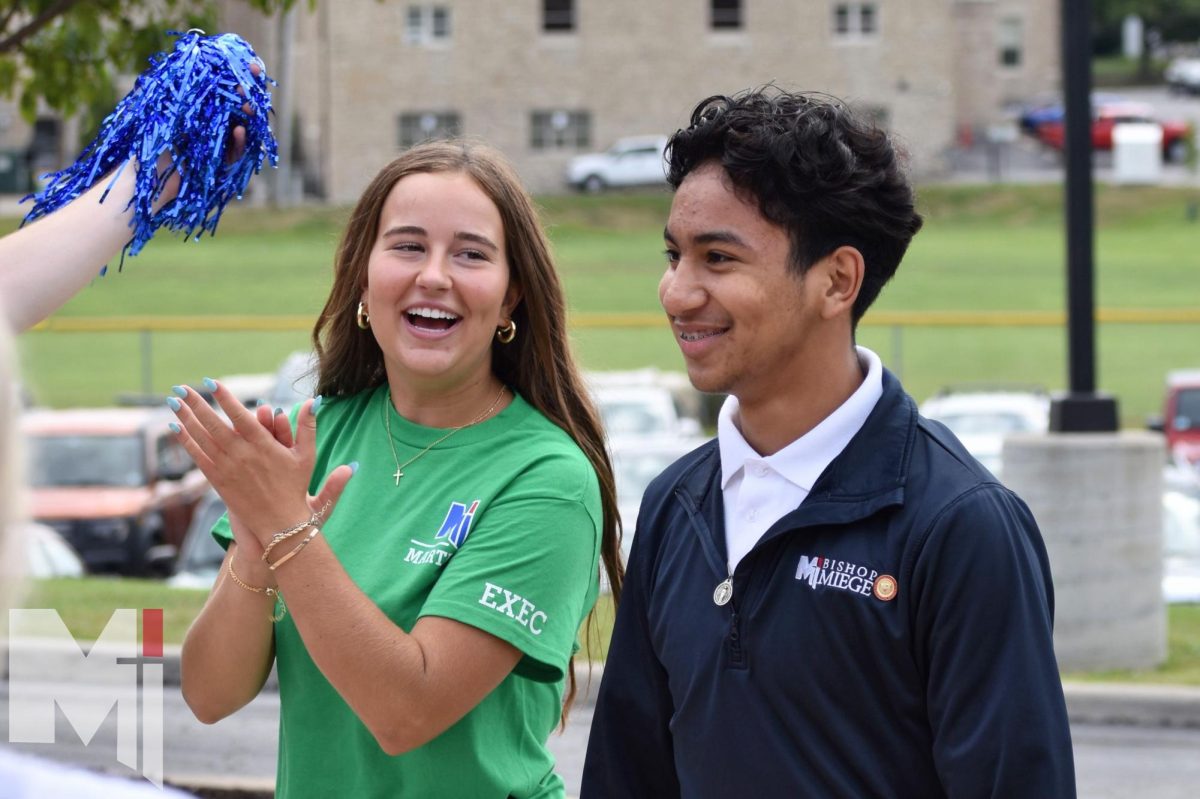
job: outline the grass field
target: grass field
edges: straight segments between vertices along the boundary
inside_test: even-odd
[[[227,213],[218,236],[197,242],[158,239],[119,273],[114,267],[62,310],[59,317],[143,315],[316,315],[330,284],[332,256],[346,209],[310,209],[282,212],[237,208]],[[918,198],[928,222],[875,308],[891,311],[1005,311],[1062,310],[1065,293],[1061,190],[1058,186],[1016,187],[925,187]],[[545,197],[542,206],[574,312],[659,312],[655,288],[663,266],[661,233],[670,203],[665,192],[604,197]],[[1101,188],[1098,193],[1097,306],[1111,308],[1200,309],[1200,224],[1188,220],[1188,207],[1200,194],[1191,190]],[[947,383],[1015,381],[1057,389],[1065,386],[1065,331],[1056,328],[874,327],[868,313],[858,339],[879,352],[919,400]],[[142,341],[136,333],[33,332],[20,339],[26,379],[37,400],[53,406],[108,404],[118,393],[138,390],[142,383]],[[1197,325],[1106,325],[1097,332],[1099,387],[1118,395],[1125,425],[1140,426],[1147,414],[1158,411],[1166,370],[1199,365]],[[172,384],[234,373],[272,371],[288,352],[308,346],[306,332],[155,333],[150,340],[151,390],[164,395]],[[575,328],[572,339],[587,368],[681,367],[678,352],[664,324],[653,328]]]
[[[181,643],[186,630],[203,605],[208,592],[166,588],[162,583],[148,580],[96,578],[33,581],[19,607],[56,609],[77,641],[93,640],[100,635],[114,608],[164,608],[164,642],[170,644]],[[1141,682],[1200,686],[1200,605],[1173,605],[1168,607],[1168,660],[1157,669],[1134,672],[1124,671],[1066,674],[1065,678],[1127,682]],[[595,608],[591,624],[586,623],[580,631],[581,657],[602,660],[606,658],[614,617],[610,597],[603,595]]]

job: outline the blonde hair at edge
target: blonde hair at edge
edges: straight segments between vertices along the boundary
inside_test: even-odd
[[[4,613],[0,621],[0,630],[7,630],[7,608],[16,600],[23,560],[19,541],[11,528],[20,515],[18,481],[20,470],[16,430],[16,372],[12,338],[7,325],[0,319],[0,612]]]

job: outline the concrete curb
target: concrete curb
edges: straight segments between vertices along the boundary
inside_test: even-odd
[[[1200,728],[1200,687],[1090,682],[1070,680],[1063,683],[1069,718],[1074,723],[1145,727]],[[76,645],[38,639],[23,639],[18,642],[24,652],[37,651],[38,673],[46,682],[69,681],[77,677],[74,667],[80,657]],[[576,707],[589,707],[594,705],[604,670],[603,662],[576,660],[575,668],[577,686]],[[165,685],[178,686],[180,682],[180,646],[164,646],[163,677]],[[8,666],[7,641],[0,641],[0,673],[7,679]],[[264,687],[274,692],[278,688],[274,669]],[[128,655],[126,650],[112,653],[114,657]]]
[[[1155,727],[1200,728],[1200,688],[1183,686],[1103,683],[1068,681],[1063,684],[1069,718],[1074,723],[1122,726]]]

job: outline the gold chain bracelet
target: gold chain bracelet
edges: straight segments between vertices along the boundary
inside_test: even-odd
[[[308,520],[297,524],[273,535],[270,541],[264,549],[261,558],[264,562],[268,562],[268,555],[279,543],[310,527],[314,527],[322,522],[332,503],[327,501],[321,508],[313,513]]]
[[[269,587],[257,587],[250,585],[242,580],[236,573],[233,568],[233,560],[230,558],[227,569],[230,576],[236,584],[246,590],[256,593],[264,594],[268,597],[272,597],[276,599],[276,603],[281,609],[278,614],[272,613],[268,618],[273,622],[277,622],[283,619],[287,612],[287,608],[283,601],[283,597],[277,588]]]
[[[321,531],[319,527],[313,527],[312,531],[295,548],[286,554],[275,563],[268,563],[269,569],[273,572],[296,555],[316,537]]]

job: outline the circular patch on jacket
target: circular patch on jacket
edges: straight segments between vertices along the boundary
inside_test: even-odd
[[[898,586],[894,577],[885,574],[877,577],[874,582],[873,587],[873,595],[878,599],[885,602],[893,600],[897,594]]]

